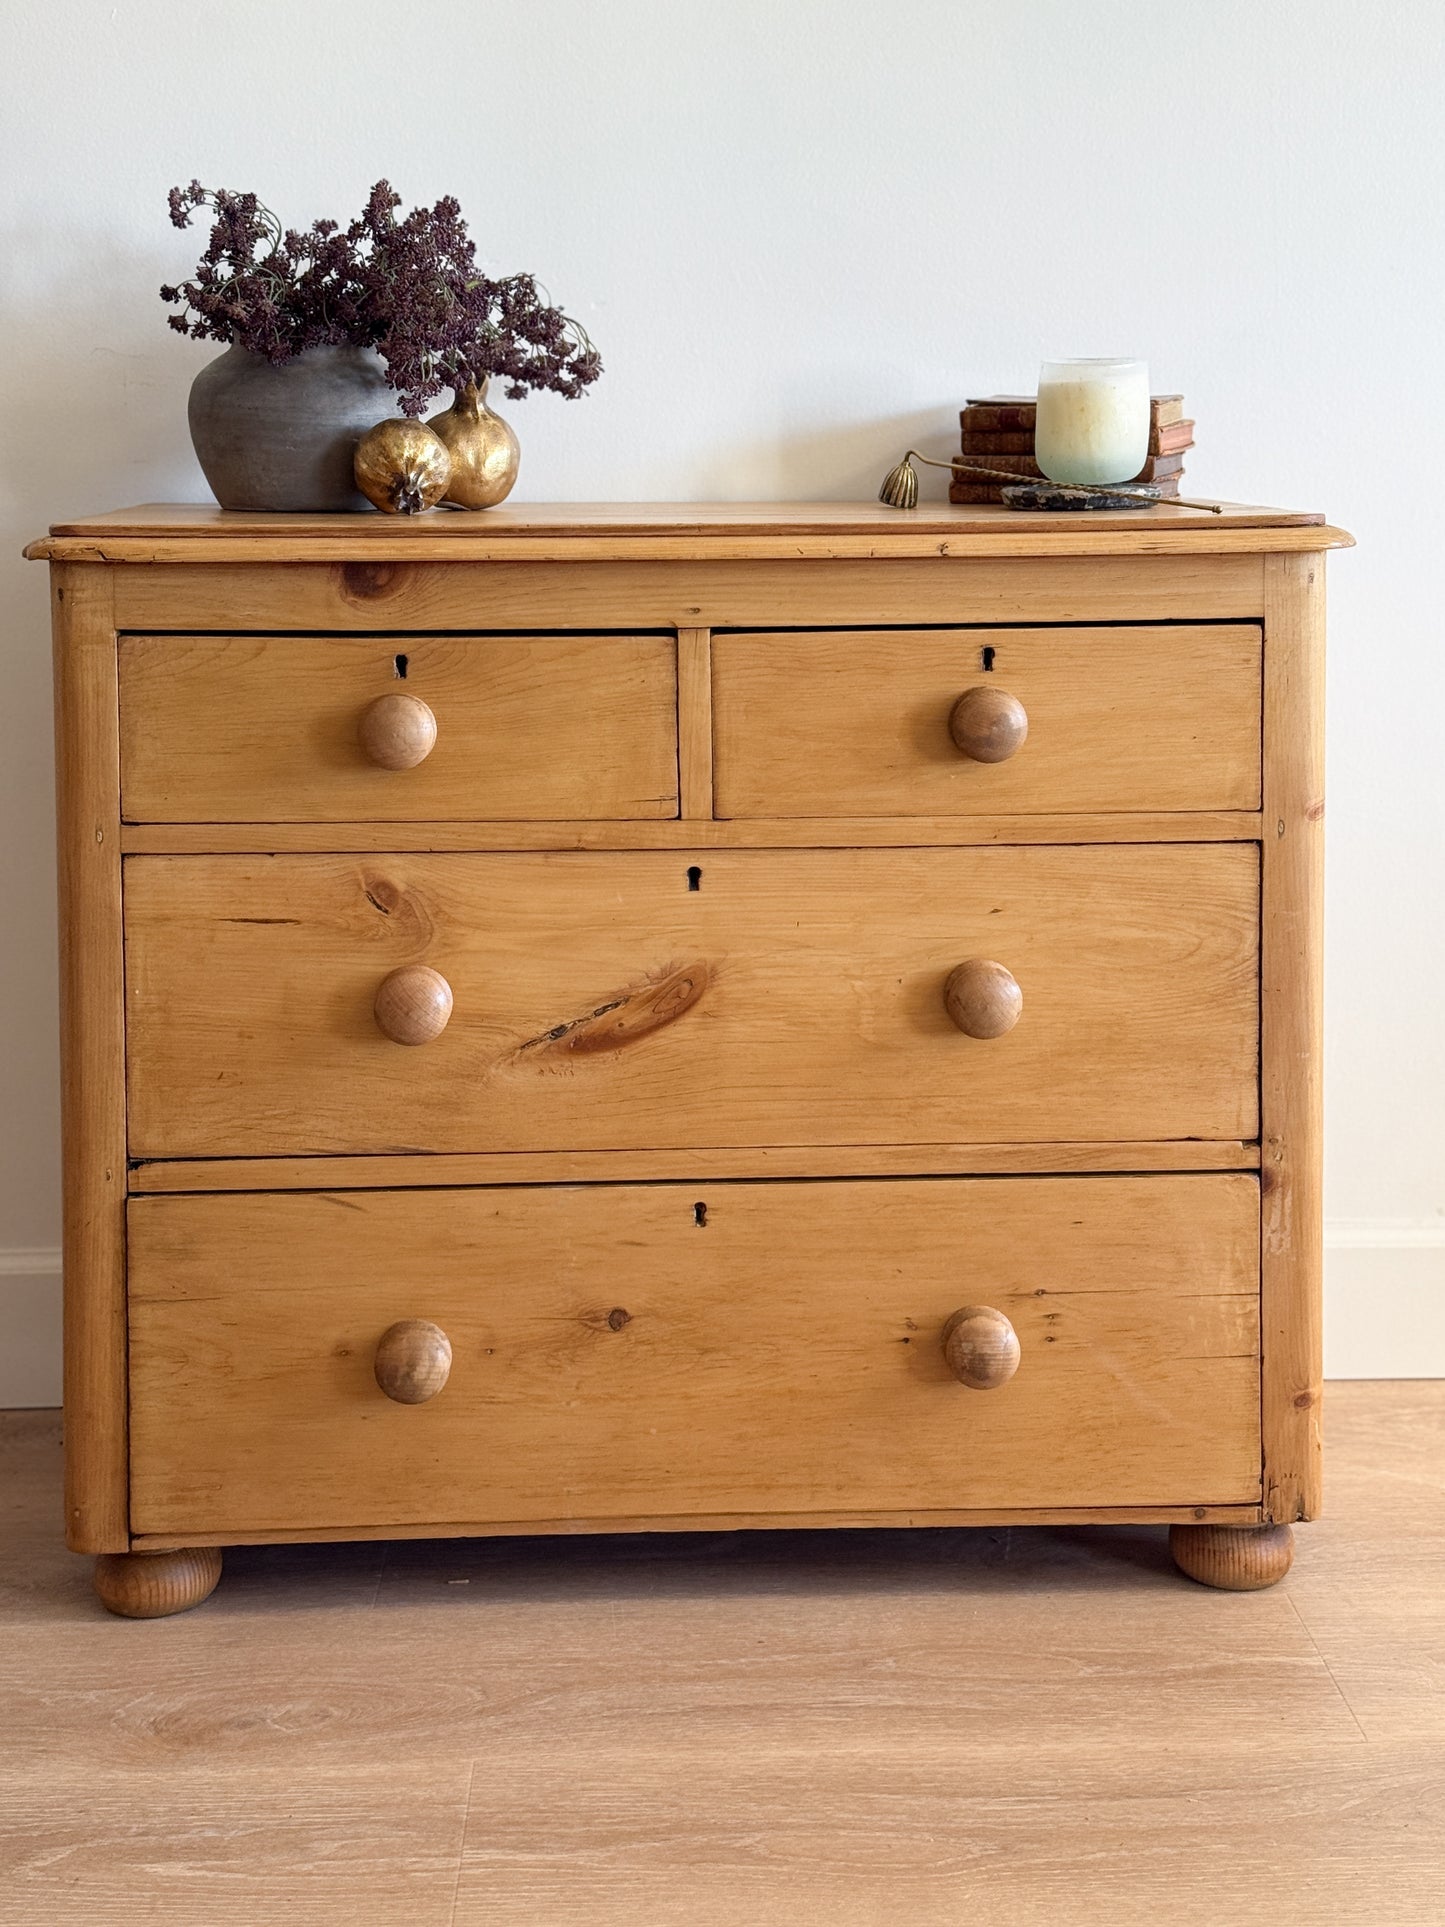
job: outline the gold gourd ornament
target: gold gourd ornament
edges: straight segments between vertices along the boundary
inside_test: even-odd
[[[436,506],[444,497],[451,478],[452,463],[445,445],[427,424],[409,417],[382,421],[360,439],[354,455],[354,473],[357,486],[378,509],[391,514],[416,514]]]
[[[451,460],[451,476],[444,500],[466,509],[483,509],[502,502],[516,484],[521,448],[512,427],[486,405],[488,381],[485,377],[480,384],[470,382],[455,391],[452,406],[429,419],[428,426],[445,445]]]

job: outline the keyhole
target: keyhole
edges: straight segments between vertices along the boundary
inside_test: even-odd
[[[700,890],[702,871],[701,867],[695,865],[689,867],[687,871],[687,887],[690,892],[696,892]]]
[[[699,1227],[705,1227],[707,1222],[707,1212],[708,1208],[705,1202],[698,1201],[693,1207],[695,1224]]]
[[[984,672],[990,672],[994,669],[995,650],[994,646],[983,646],[981,653],[981,667]]]
[[[404,653],[399,653],[394,656],[394,673],[397,679],[407,679],[409,657]]]

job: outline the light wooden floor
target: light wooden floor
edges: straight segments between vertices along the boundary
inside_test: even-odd
[[[218,1595],[193,1615],[141,1624],[107,1618],[88,1594],[89,1565],[59,1547],[58,1422],[49,1413],[0,1416],[0,1921],[34,1927],[183,1923],[188,1927],[444,1927],[445,1923],[667,1927],[1077,1927],[1445,1924],[1445,1383],[1331,1387],[1329,1519],[1302,1531],[1296,1569],[1280,1590],[1244,1596],[1209,1593],[1173,1575],[1159,1530],[1129,1529],[766,1535],[276,1549],[233,1552]]]

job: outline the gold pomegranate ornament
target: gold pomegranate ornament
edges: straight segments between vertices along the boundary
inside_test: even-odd
[[[444,444],[425,423],[408,417],[382,421],[360,439],[354,455],[354,473],[357,486],[378,509],[392,514],[416,514],[436,506],[445,496],[451,476],[451,459]]]
[[[444,444],[451,458],[451,479],[444,498],[467,509],[480,509],[499,504],[511,491],[517,479],[520,457],[519,441],[510,425],[486,406],[487,379],[479,384],[469,383],[454,391],[453,406],[431,418],[428,426]]]

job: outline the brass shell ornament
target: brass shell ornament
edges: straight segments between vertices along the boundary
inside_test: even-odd
[[[354,457],[354,473],[357,486],[378,509],[391,514],[416,514],[436,506],[443,499],[451,478],[452,461],[444,444],[425,423],[408,417],[380,422],[359,440]]]
[[[430,418],[428,426],[444,444],[451,459],[451,476],[444,500],[466,509],[480,510],[498,504],[508,496],[516,483],[520,460],[520,445],[512,427],[486,405],[487,379],[479,384],[469,382],[454,392],[453,406]]]
[[[916,509],[919,497],[919,479],[912,465],[913,451],[909,452],[885,477],[879,492],[879,500],[886,505],[903,510]]]

